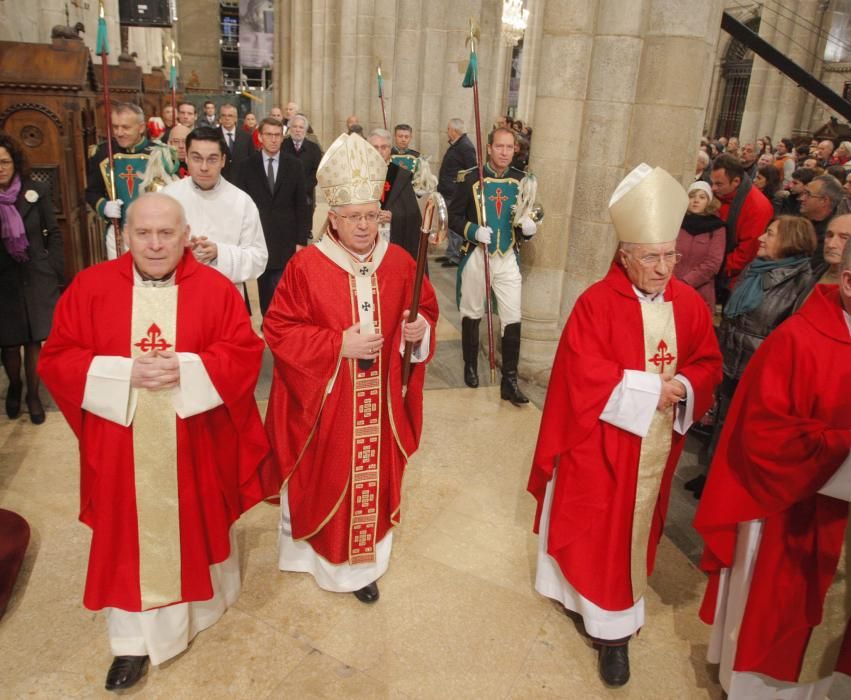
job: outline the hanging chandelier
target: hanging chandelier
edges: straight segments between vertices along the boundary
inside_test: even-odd
[[[507,46],[515,47],[522,38],[527,27],[528,22],[529,10],[523,8],[524,0],[504,0],[503,4],[502,23],[502,36]]]

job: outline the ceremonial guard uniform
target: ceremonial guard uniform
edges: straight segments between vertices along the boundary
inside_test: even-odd
[[[138,144],[126,149],[121,147],[113,140],[113,155],[115,166],[115,198],[123,201],[121,224],[125,222],[125,213],[129,204],[137,198],[142,192],[141,184],[144,178],[146,167],[154,145],[149,139],[143,138]],[[88,165],[86,196],[86,201],[108,224],[110,221],[104,212],[104,207],[109,198],[109,161],[106,141],[102,143],[92,150]]]
[[[125,212],[129,206],[143,191],[142,185],[150,156],[156,146],[144,136],[139,142],[128,148],[122,147],[113,139],[114,179],[115,186],[114,199],[123,201],[120,224],[124,225],[126,218]],[[111,219],[106,215],[104,208],[110,199],[109,190],[110,186],[109,159],[106,141],[91,149],[88,163],[86,201],[104,221],[108,228],[111,224]],[[109,227],[106,236],[107,257],[113,260],[116,256],[114,238]]]
[[[420,152],[413,149],[399,149],[394,146],[391,150],[391,162],[409,171],[413,174],[416,174],[419,164]]]
[[[491,288],[495,296],[502,329],[502,373],[501,396],[515,405],[529,403],[517,385],[517,369],[519,357],[521,326],[521,277],[518,260],[518,244],[524,237],[512,224],[520,183],[525,173],[509,166],[499,177],[489,161],[484,167],[485,209],[487,227],[493,231],[489,245]],[[472,387],[478,386],[477,365],[479,333],[479,324],[485,310],[485,283],[483,253],[476,234],[482,224],[480,186],[477,167],[459,171],[456,192],[450,204],[449,223],[451,229],[460,233],[465,240],[461,250],[462,257],[459,268],[457,289],[459,308],[462,318],[462,342],[465,367],[465,382]]]

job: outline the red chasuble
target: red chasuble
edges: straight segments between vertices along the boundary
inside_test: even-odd
[[[625,610],[635,603],[631,580],[631,538],[642,438],[598,419],[626,369],[644,371],[647,365],[641,305],[622,267],[614,263],[606,277],[581,294],[565,326],[554,362],[528,487],[539,503],[534,530],[538,529],[546,487],[557,465],[559,470],[553,495],[547,552],[557,561],[565,577],[580,594],[604,610]],[[666,348],[676,355],[676,371],[689,379],[694,391],[694,417],[699,418],[712,404],[714,389],[721,377],[721,358],[707,305],[692,288],[673,278],[664,292],[665,302],[672,301],[676,334],[676,348]],[[662,534],[673,473],[684,444],[684,437],[674,432],[651,524],[647,558],[647,577],[652,572],[657,544]]]
[[[357,361],[342,358],[342,332],[358,322],[355,278],[313,245],[296,254],[288,264],[263,322],[264,334],[276,361],[265,426],[272,448],[267,471],[287,483],[294,540],[307,540],[316,552],[333,564],[374,561],[374,547],[400,519],[401,486],[405,463],[418,447],[422,426],[422,392],[426,363],[413,364],[406,397],[401,396],[401,318],[411,301],[416,264],[405,250],[391,243],[377,264],[372,286],[376,330],[385,336],[380,357],[368,371],[359,370]],[[430,358],[434,353],[438,307],[433,289],[427,278],[423,282],[419,313],[432,325]]]
[[[263,498],[257,467],[269,449],[253,394],[261,364],[263,344],[252,329],[242,299],[231,282],[215,270],[197,263],[187,250],[175,273],[177,292],[177,337],[158,339],[173,344],[174,351],[197,353],[224,404],[204,413],[176,421],[179,528],[181,602],[207,600],[213,595],[208,567],[229,557],[229,528],[239,515]],[[130,338],[134,283],[131,257],[128,253],[118,259],[88,268],[77,275],[57,305],[51,333],[41,353],[38,371],[79,440],[81,460],[80,520],[93,529],[84,603],[91,610],[109,606],[135,612],[141,609],[139,549],[134,474],[133,426],[125,427],[81,410],[88,369],[94,356],[131,356],[131,344],[145,340]]]
[[[817,286],[801,310],[781,325],[764,341],[748,366],[734,396],[694,523],[706,542],[701,567],[711,574],[701,613],[702,620],[712,624],[716,606],[720,569],[733,566],[737,523],[765,519],[749,595],[739,635],[734,670],[761,673],[782,681],[798,682],[811,630],[823,619],[825,594],[832,583],[845,540],[849,503],[817,493],[847,457],[851,444],[851,340],[836,287]],[[847,633],[835,670],[851,674],[851,633]]]

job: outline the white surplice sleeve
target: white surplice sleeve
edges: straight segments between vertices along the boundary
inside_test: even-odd
[[[268,252],[258,210],[255,204],[246,196],[242,203],[241,227],[239,233],[237,242],[216,241],[217,249],[217,259],[211,264],[233,282],[238,284],[250,280],[256,279],[265,271],[268,258]]]
[[[842,500],[851,501],[851,451],[837,470],[819,491],[818,493],[836,498]]]
[[[636,370],[625,370],[623,379],[614,389],[599,419],[643,438],[648,431],[661,394],[662,383],[660,374]]]
[[[420,363],[425,361],[428,357],[430,349],[431,323],[427,318],[428,324],[424,336],[420,343],[414,345],[411,354],[411,363]],[[405,342],[403,338],[400,342],[400,354],[404,355]]]
[[[686,397],[675,406],[674,425],[674,430],[682,435],[686,434],[688,430],[694,422],[694,391],[692,386],[687,378],[680,374],[676,374],[674,378],[681,382],[685,388],[686,392]]]
[[[95,356],[92,361],[88,370],[82,405],[82,409],[100,417],[126,427],[132,423],[137,401],[137,390],[131,387],[130,382],[133,360],[129,358],[117,356]]]
[[[84,410],[126,427],[132,424],[139,390],[130,386],[133,358],[111,356],[95,356],[88,371],[82,406]],[[172,401],[176,414],[183,419],[202,413],[223,404],[222,399],[213,385],[200,357],[196,353],[178,352],[177,356],[180,364],[180,385],[171,390]]]
[[[223,400],[215,388],[207,372],[199,355],[188,352],[177,352],[180,365],[180,383],[178,387],[173,389],[172,402],[178,416],[183,419],[202,413],[223,404]]]

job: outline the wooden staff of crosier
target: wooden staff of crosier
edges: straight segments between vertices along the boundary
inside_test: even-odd
[[[481,218],[481,226],[487,226],[486,202],[484,180],[484,161],[479,102],[478,77],[476,47],[479,35],[478,29],[471,17],[470,22],[470,30],[467,39],[470,45],[470,56],[468,65],[462,85],[466,88],[473,87],[473,93],[477,160]],[[484,265],[485,289],[485,299],[488,341],[488,352],[491,384],[496,382],[496,369],[492,306],[491,299],[491,284],[490,265],[488,245],[481,243]]]
[[[429,196],[424,208],[421,227],[414,287],[408,319],[411,323],[417,319],[421,291],[424,275],[429,242],[439,244],[446,236],[448,229],[448,215],[446,205],[442,195],[434,191]],[[406,396],[408,381],[410,376],[411,358],[413,343],[409,341],[405,343],[402,370],[402,397]]]
[[[387,130],[387,121],[384,98],[383,79],[380,63],[377,67],[377,76],[378,94],[380,101],[383,119],[384,129]]]
[[[109,180],[107,184],[108,194],[111,200],[115,200],[116,194],[114,171],[114,158],[112,140],[111,113],[112,112],[109,85],[108,61],[109,45],[107,37],[107,30],[103,0],[99,0],[99,14],[96,47],[96,53],[100,55],[102,67],[103,99],[108,160]],[[111,222],[114,236],[117,256],[122,254],[121,224],[120,219],[112,218]]]

